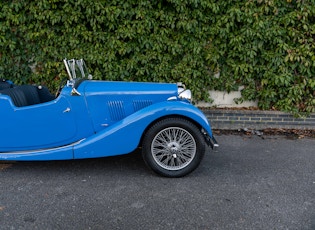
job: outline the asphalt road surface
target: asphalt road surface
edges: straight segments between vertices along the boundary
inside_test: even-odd
[[[315,229],[315,139],[308,138],[292,140],[277,136],[270,136],[263,139],[257,136],[222,135],[217,137],[221,149],[216,153],[209,150],[198,169],[186,177],[174,179],[160,177],[148,170],[137,152],[130,155],[99,159],[72,161],[46,162],[24,162],[9,164],[0,162],[0,229],[142,229],[273,229]]]

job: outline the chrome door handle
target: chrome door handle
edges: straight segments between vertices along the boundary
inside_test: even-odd
[[[68,107],[62,112],[65,113],[70,112],[71,109]]]

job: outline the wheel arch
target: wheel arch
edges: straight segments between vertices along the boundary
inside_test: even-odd
[[[180,118],[188,121],[195,125],[201,132],[202,127],[203,129],[202,125],[195,120],[187,116],[180,114],[169,114],[171,115],[166,115],[158,118],[154,120],[149,124],[147,126],[144,130],[141,137],[138,148],[142,146],[144,137],[150,128],[154,126],[156,124],[163,120],[171,118]]]

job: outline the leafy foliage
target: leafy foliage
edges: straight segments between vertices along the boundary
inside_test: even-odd
[[[209,64],[220,72],[220,80],[212,78],[215,83],[215,88],[232,90],[241,85],[245,85],[240,102],[244,99],[257,100],[261,109],[275,108],[283,111],[300,112],[314,112],[315,100],[315,48],[315,1],[295,1],[259,0],[257,1],[242,1],[238,2],[228,1],[219,2],[220,13],[216,17],[212,32],[210,46],[208,53]]]
[[[265,0],[232,1],[196,0],[128,0],[122,1],[56,0],[18,1],[5,0],[0,2],[0,78],[8,78],[20,83],[37,83],[46,84],[53,90],[66,75],[61,62],[63,58],[84,58],[96,79],[135,81],[183,82],[193,90],[194,96],[197,100],[208,100],[208,92],[211,88],[230,91],[244,85],[241,100],[258,100],[262,109],[275,108],[281,110],[295,112],[313,112],[315,104],[315,56],[314,52],[315,24],[315,7],[314,0],[295,1]]]

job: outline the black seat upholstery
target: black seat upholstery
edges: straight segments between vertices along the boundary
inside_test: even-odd
[[[11,84],[4,79],[0,79],[0,90],[7,89],[7,88],[11,88]]]
[[[55,96],[51,94],[48,88],[44,86],[40,86],[42,85],[38,86],[37,85],[37,90],[39,97],[41,103],[47,102],[55,99]]]
[[[6,95],[11,97],[12,101],[13,102],[15,106],[19,107],[32,105],[47,102],[53,100],[54,100],[54,96],[50,94],[48,88],[42,86],[26,85],[22,85],[12,88],[5,88],[1,90],[1,87],[0,90],[0,94]]]
[[[18,89],[21,90],[24,94],[26,98],[27,102],[27,105],[32,105],[41,103],[40,102],[40,100],[39,95],[37,91],[37,87],[32,85],[20,85],[22,86],[18,86],[14,89]]]
[[[24,94],[20,89],[12,88],[8,88],[0,91],[0,94],[6,95],[10,97],[15,106],[20,107],[29,105],[28,104],[27,100]]]

